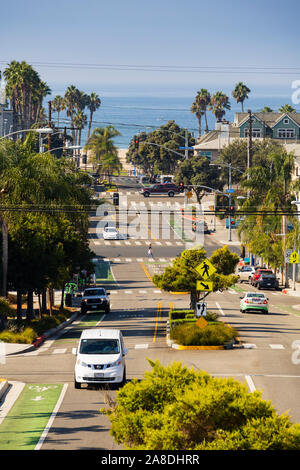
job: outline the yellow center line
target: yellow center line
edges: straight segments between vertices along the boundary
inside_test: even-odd
[[[157,306],[156,319],[154,334],[153,338],[153,342],[156,342],[157,333],[158,325],[161,320],[162,306],[161,302],[158,302]]]

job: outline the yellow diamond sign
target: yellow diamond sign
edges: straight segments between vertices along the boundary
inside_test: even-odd
[[[192,196],[193,195],[191,191],[189,191],[186,193],[186,197],[190,199]]]
[[[196,290],[199,291],[204,291],[211,292],[213,289],[213,282],[205,281],[203,281],[197,280],[196,285]]]
[[[299,254],[295,251],[291,253],[290,258],[290,263],[295,264],[299,264]]]
[[[208,323],[204,318],[205,317],[201,317],[196,321],[196,325],[200,328],[201,328],[201,329],[206,327]]]
[[[200,275],[203,279],[208,279],[216,270],[216,268],[212,265],[208,259],[206,259],[194,269],[196,269],[196,270]]]

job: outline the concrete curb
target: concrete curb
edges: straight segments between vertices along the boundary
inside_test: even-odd
[[[5,355],[8,356],[20,354],[33,351],[39,347],[46,339],[58,332],[67,326],[75,320],[80,313],[79,310],[72,315],[69,319],[62,323],[57,327],[49,330],[39,337],[37,339],[33,344],[5,343]]]
[[[0,378],[0,402],[3,395],[4,395],[9,387],[9,384],[7,379]]]

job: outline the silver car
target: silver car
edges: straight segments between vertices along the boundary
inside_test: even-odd
[[[251,266],[242,266],[242,267],[238,269],[238,282],[246,282],[251,283],[251,280],[252,276],[255,272],[255,267]]]

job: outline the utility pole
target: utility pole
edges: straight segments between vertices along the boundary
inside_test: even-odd
[[[48,126],[51,127],[52,127],[51,119],[52,103],[50,100],[48,103]],[[48,151],[52,150],[51,149],[51,135],[49,132],[48,137]]]
[[[188,159],[188,148],[187,150],[188,144],[188,133],[186,128],[185,130],[185,159]]]
[[[249,118],[249,125],[248,142],[247,161],[247,169],[249,170],[252,166],[252,114],[251,110],[248,110]]]

